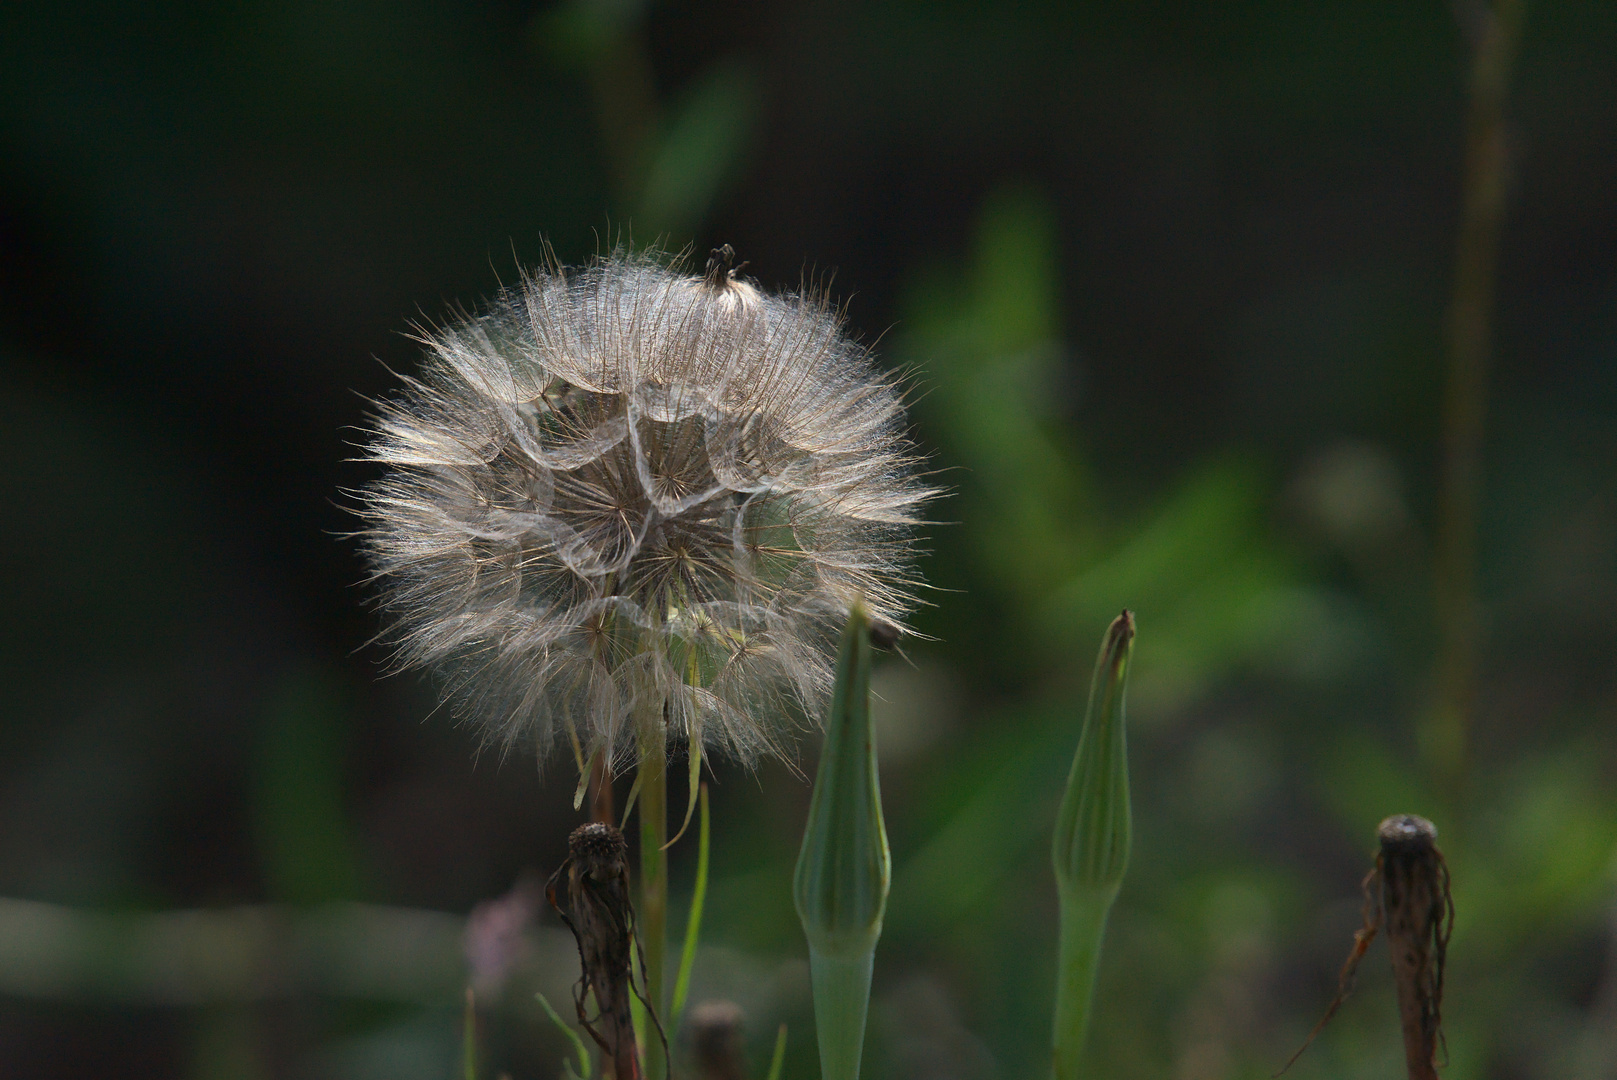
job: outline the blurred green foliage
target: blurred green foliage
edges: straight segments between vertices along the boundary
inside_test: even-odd
[[[347,826],[348,815],[343,804],[345,754],[343,714],[332,678],[309,671],[288,674],[266,705],[261,740],[254,757],[256,772],[253,801],[257,842],[271,899],[305,905],[360,897],[356,853]]]
[[[0,731],[0,895],[108,910],[83,948],[117,967],[162,934],[125,932],[151,909],[362,900],[462,914],[563,855],[574,778],[483,755],[410,679],[379,680],[345,514],[331,494],[369,479],[343,463],[366,404],[413,361],[404,321],[489,291],[505,247],[575,262],[617,239],[736,247],[770,288],[834,264],[852,321],[911,382],[916,434],[948,496],[935,505],[919,634],[873,670],[893,873],[863,1068],[875,1080],[1045,1076],[1057,918],[1047,849],[1099,635],[1123,606],[1140,622],[1130,687],[1134,850],[1101,963],[1088,1059],[1097,1075],[1212,1080],[1267,1076],[1296,1048],[1327,1002],[1354,929],[1377,820],[1396,811],[1432,817],[1453,871],[1457,913],[1445,1014],[1454,1080],[1611,1077],[1617,1070],[1617,287],[1611,268],[1617,125],[1617,9],[1599,4],[1535,4],[1511,115],[1519,122],[1481,524],[1484,697],[1465,783],[1434,784],[1412,732],[1431,702],[1433,465],[1464,84],[1464,41],[1444,4],[877,3],[795,8],[571,0],[551,6],[407,1],[340,5],[11,5],[0,17],[0,482],[5,712]],[[89,993],[19,990],[0,1000],[0,1074],[444,1077],[457,1064],[459,1009],[414,986],[366,1004],[331,990],[270,1002],[138,1006]],[[748,1055],[759,1076],[786,1021],[785,1080],[817,1075],[807,973],[790,887],[815,750],[798,762],[712,777],[712,876],[690,998],[729,994],[748,1010]],[[1396,1076],[1401,1056],[1385,955],[1377,947],[1350,1002],[1290,1074],[1298,1078]],[[526,970],[486,1016],[485,1067],[550,1078],[570,1050],[528,991],[562,1002],[569,972]],[[672,849],[675,903],[691,895],[696,844]],[[106,974],[75,953],[89,986],[168,984]]]

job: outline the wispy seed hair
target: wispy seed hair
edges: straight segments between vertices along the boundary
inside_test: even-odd
[[[457,714],[478,722],[491,743],[535,745],[541,755],[569,741],[579,758],[599,748],[622,763],[650,724],[748,762],[762,753],[781,753],[795,717],[819,717],[837,634],[856,598],[877,618],[899,625],[913,606],[912,535],[920,504],[934,492],[917,479],[900,389],[843,330],[840,314],[814,291],[770,295],[730,271],[727,251],[697,277],[655,256],[615,253],[577,271],[543,267],[497,295],[485,311],[421,334],[427,350],[421,375],[380,407],[367,455],[389,471],[362,494],[363,538],[399,667],[434,667]]]

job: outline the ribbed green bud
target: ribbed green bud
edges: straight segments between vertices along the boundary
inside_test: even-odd
[[[794,902],[808,940],[817,1032],[823,1080],[857,1080],[864,1037],[874,951],[880,935],[890,881],[890,858],[881,807],[875,743],[869,705],[871,654],[868,615],[856,605],[841,639],[829,716],[803,842],[794,877]]]
[[[1135,629],[1132,614],[1125,610],[1109,627],[1097,661],[1084,724],[1058,816],[1053,845],[1053,860],[1058,886],[1064,893],[1076,889],[1117,889],[1126,871],[1131,840],[1131,818],[1125,725],[1125,691]]]
[[[1126,610],[1109,626],[1095,669],[1083,728],[1057,819],[1053,845],[1053,861],[1060,902],[1059,964],[1053,1033],[1054,1074],[1057,1080],[1076,1080],[1089,1017],[1096,971],[1108,915],[1126,871],[1131,841],[1131,818],[1124,708],[1129,663],[1135,631],[1133,616]]]

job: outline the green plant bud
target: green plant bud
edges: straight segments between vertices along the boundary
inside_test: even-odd
[[[1131,843],[1131,815],[1125,725],[1125,694],[1135,629],[1132,614],[1126,610],[1109,626],[1095,669],[1084,724],[1057,820],[1053,846],[1053,863],[1060,891],[1117,889],[1124,877]]]
[[[869,680],[871,664],[870,621],[864,609],[856,604],[842,636],[828,721],[804,838],[794,876],[794,901],[809,945],[817,1030],[823,1080],[856,1080],[859,1072],[875,947],[881,931],[890,880],[890,857],[882,814],[873,727],[869,707]]]
[[[1057,983],[1052,1035],[1053,1071],[1056,1080],[1079,1080],[1079,1065],[1090,1016],[1094,984],[1108,916],[1127,867],[1131,838],[1131,816],[1124,717],[1125,690],[1135,628],[1131,613],[1125,610],[1109,627],[1097,662],[1082,732],[1059,812],[1053,844],[1053,860],[1060,902],[1060,931]]]

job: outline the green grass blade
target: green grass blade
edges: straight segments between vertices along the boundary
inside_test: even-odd
[[[580,1077],[584,1080],[588,1080],[592,1070],[591,1058],[587,1047],[579,1036],[556,1012],[542,993],[536,993],[536,997],[549,1018],[571,1043],[580,1063]]]
[[[649,1039],[655,1037],[655,1030],[649,1019],[647,1011],[639,995],[631,992],[630,1003],[631,1023],[642,1062]],[[630,961],[631,971],[631,982],[637,985],[644,985],[644,975],[640,960],[641,948],[636,948],[631,951]],[[603,1065],[603,1071],[609,1069],[611,1065]]]
[[[766,1080],[780,1080],[784,1060],[787,1041],[787,1025],[782,1022],[778,1031]]]
[[[673,994],[672,1012],[674,1020],[671,1030],[677,1030],[687,996],[698,943],[708,881],[710,842],[710,820],[707,784],[699,784],[700,806],[697,873],[680,961]]]
[[[472,988],[468,985],[465,995],[465,1004],[463,1024],[463,1080],[477,1080],[476,1025],[475,999]]]
[[[682,837],[688,828],[697,805],[698,793],[702,786],[700,778],[702,755],[699,732],[693,723],[692,741],[688,755],[688,803],[681,826],[674,836],[664,845],[665,849],[672,846]]]

